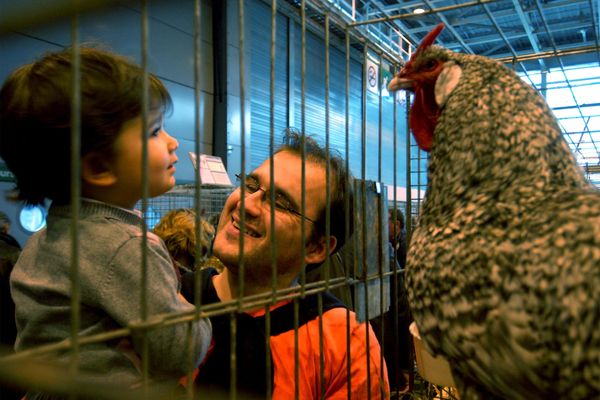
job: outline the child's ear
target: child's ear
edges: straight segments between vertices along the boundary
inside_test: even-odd
[[[86,184],[97,186],[110,186],[116,182],[116,177],[109,166],[104,157],[97,154],[91,153],[84,156],[82,159],[81,169],[82,179]]]
[[[306,248],[305,261],[306,264],[319,264],[323,262],[335,249],[337,243],[337,239],[333,236],[329,237],[328,241],[324,235],[317,240],[307,244]]]

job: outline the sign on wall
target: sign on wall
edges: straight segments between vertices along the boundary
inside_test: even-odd
[[[367,90],[375,94],[379,94],[379,87],[378,89],[379,81],[379,64],[375,62],[369,58],[367,58],[367,65],[366,63],[367,73],[366,82],[367,86]]]
[[[402,92],[398,90],[395,94],[387,92],[387,86],[394,76],[390,70],[390,65],[384,62],[382,67],[375,61],[367,57],[367,76],[366,80],[367,90],[375,94],[379,94],[380,89],[382,92],[382,96],[388,97]],[[381,85],[379,83],[381,73]]]
[[[200,160],[199,164],[196,155],[194,152],[188,152],[189,156],[195,169],[200,173],[200,184],[210,184],[232,186],[231,180],[230,180],[221,158],[217,156],[202,154],[200,154]]]
[[[13,174],[8,168],[5,163],[1,162],[0,163],[0,181],[7,182],[15,182],[15,178]]]

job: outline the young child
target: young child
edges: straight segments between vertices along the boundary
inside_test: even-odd
[[[125,327],[141,319],[142,263],[142,219],[132,208],[142,196],[142,140],[146,140],[148,159],[147,182],[149,196],[158,196],[173,187],[178,142],[163,129],[163,113],[171,107],[171,98],[162,82],[154,76],[149,77],[149,108],[148,129],[142,137],[142,105],[143,71],[125,58],[92,48],[82,48],[80,56],[81,92],[81,203],[78,222],[80,305],[80,335],[85,337]],[[14,174],[19,198],[28,204],[43,204],[46,198],[52,201],[47,218],[47,227],[30,238],[11,274],[11,292],[15,302],[18,333],[15,347],[17,351],[69,339],[71,327],[71,209],[70,153],[72,54],[70,49],[46,55],[38,61],[18,68],[7,79],[0,92],[0,155]],[[211,340],[211,325],[206,319],[200,319],[191,323],[162,326],[147,331],[149,376],[153,381],[176,380],[188,371],[190,355],[195,367],[202,361]],[[80,346],[79,370],[83,377],[128,387],[140,386],[142,337],[132,336]],[[178,293],[178,280],[167,249],[157,236],[149,233],[147,241],[147,316],[191,311],[195,308]],[[69,363],[69,351],[62,351],[56,356],[59,362]],[[28,393],[28,399],[49,398],[45,394]]]

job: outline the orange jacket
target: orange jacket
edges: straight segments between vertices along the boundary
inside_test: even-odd
[[[381,364],[380,346],[370,325],[356,322],[354,313],[342,308],[335,308],[322,313],[323,366],[323,377],[324,395],[326,399],[348,399],[348,386],[351,390],[351,399],[368,399],[369,391],[372,399],[389,398],[389,385],[385,363]],[[298,328],[298,393],[300,399],[321,399],[320,349],[320,337],[319,316]],[[274,372],[272,399],[295,399],[295,334],[292,330],[275,336],[271,336],[270,343]],[[350,335],[350,352],[348,358],[347,337],[348,328]],[[255,316],[264,315],[264,309],[250,314]],[[367,326],[368,328],[369,354],[367,360]],[[347,374],[349,357],[351,374],[349,380]]]
[[[352,399],[389,399],[389,385],[386,366],[381,356],[380,346],[370,324],[357,322],[354,312],[348,312],[339,301],[330,295],[323,295],[322,319],[318,316],[317,295],[313,294],[299,299],[298,329],[294,330],[294,306],[290,300],[281,301],[269,307],[271,332],[269,341],[272,365],[272,396],[273,400],[294,399],[297,389],[298,399],[321,399],[322,388],[325,399],[348,399],[348,389]],[[261,308],[236,315],[237,389],[241,393],[258,395],[266,389],[265,308]],[[213,346],[194,379],[201,392],[226,394],[230,387],[230,315],[210,317],[213,324]],[[213,272],[205,272],[204,286],[202,290],[203,305],[220,301],[212,283]],[[182,294],[193,300],[193,274],[185,274],[182,280]],[[320,341],[323,347],[323,376],[321,381]],[[349,334],[350,349],[348,354],[347,338]],[[348,377],[348,363],[350,368],[350,376]],[[296,339],[298,351],[296,360]],[[369,351],[367,358],[367,340]],[[296,370],[298,375],[296,388]]]

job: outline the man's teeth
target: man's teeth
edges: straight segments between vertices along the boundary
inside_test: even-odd
[[[256,233],[247,229],[246,228],[244,234],[248,235],[252,237],[258,237],[260,236]],[[240,225],[235,221],[233,221],[233,226],[237,229],[241,231]]]

